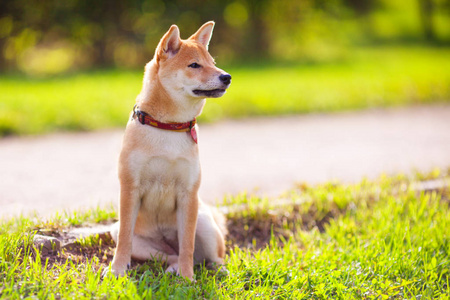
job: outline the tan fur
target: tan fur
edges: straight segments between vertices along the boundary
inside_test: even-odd
[[[120,197],[119,220],[111,234],[118,245],[110,270],[114,275],[124,275],[132,257],[139,259],[161,259],[169,264],[167,271],[173,271],[192,280],[194,262],[205,261],[222,264],[225,253],[223,216],[219,216],[199,200],[198,196],[201,174],[197,145],[188,133],[164,130],[141,124],[134,118],[130,118],[125,133],[119,162]],[[189,122],[200,114],[205,103],[205,96],[198,95],[196,91],[220,91],[213,97],[220,97],[229,85],[229,81],[225,82],[218,77],[227,73],[215,67],[214,62],[207,49],[214,23],[209,21],[187,40],[180,40],[178,28],[174,24],[161,40],[155,52],[155,56],[146,66],[142,89],[137,98],[139,108],[161,122]],[[202,68],[188,67],[193,63],[198,63]]]

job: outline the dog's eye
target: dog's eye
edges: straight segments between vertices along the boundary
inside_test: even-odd
[[[188,67],[193,68],[200,68],[201,66],[197,63],[193,63],[189,65],[188,66]]]

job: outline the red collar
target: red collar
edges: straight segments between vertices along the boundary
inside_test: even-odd
[[[197,143],[197,135],[195,127],[196,123],[196,118],[191,121],[183,123],[163,123],[158,121],[154,119],[148,114],[142,111],[135,105],[133,112],[133,118],[136,117],[139,122],[144,125],[147,125],[161,129],[174,131],[181,132],[189,132],[194,142]]]

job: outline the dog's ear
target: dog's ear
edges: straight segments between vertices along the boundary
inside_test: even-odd
[[[210,41],[215,23],[213,21],[209,21],[200,27],[196,33],[192,35],[189,39],[194,40],[204,45],[207,50],[208,50],[208,46]]]
[[[162,58],[170,58],[174,56],[179,50],[181,46],[181,42],[179,29],[176,25],[172,25],[168,31],[162,38],[159,43],[158,47],[156,49],[156,56],[158,60]]]

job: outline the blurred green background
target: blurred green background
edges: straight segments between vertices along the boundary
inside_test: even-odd
[[[210,49],[219,66],[233,75],[233,82],[229,92],[223,98],[209,101],[202,117],[203,121],[259,115],[274,115],[355,109],[450,101],[450,0],[298,0],[246,0],[236,1],[160,0],[141,1],[98,0],[94,1],[68,0],[62,1],[16,0],[0,2],[0,135],[41,133],[59,130],[89,130],[124,125],[141,85],[141,78],[144,64],[151,59],[158,41],[173,23],[180,27],[182,38],[186,38],[206,21],[215,20],[216,25]]]

